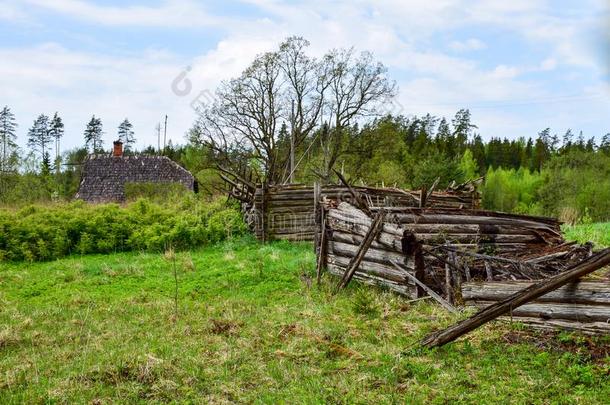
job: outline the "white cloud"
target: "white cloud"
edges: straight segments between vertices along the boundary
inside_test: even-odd
[[[134,123],[141,146],[157,143],[153,128],[165,114],[169,115],[169,135],[179,143],[196,116],[189,105],[204,90],[208,96],[221,81],[238,75],[257,54],[275,48],[282,39],[290,35],[302,35],[312,42],[311,52],[319,56],[330,48],[356,46],[360,50],[370,50],[389,67],[391,76],[398,80],[404,113],[451,115],[459,108],[472,107],[482,134],[509,136],[523,135],[526,128],[552,126],[553,113],[539,113],[543,107],[529,108],[527,113],[514,107],[530,100],[552,98],[556,90],[543,82],[526,80],[529,73],[565,68],[570,73],[595,76],[598,67],[583,43],[591,15],[562,18],[556,16],[551,3],[542,0],[484,1],[438,0],[392,0],[340,2],[311,1],[283,3],[271,0],[249,0],[265,17],[248,19],[213,16],[199,3],[191,0],[166,0],[156,5],[106,6],[80,0],[25,0],[29,4],[87,22],[104,25],[165,28],[216,26],[223,37],[213,48],[190,60],[162,49],[144,49],[126,54],[97,54],[71,50],[53,43],[17,50],[0,48],[0,86],[8,104],[14,107],[20,121],[29,124],[39,112],[53,113],[56,108],[65,116],[70,143],[79,145],[84,124],[94,112],[104,119],[107,145],[114,136],[116,125],[127,115]],[[477,57],[494,48],[494,39],[484,36],[487,27],[503,31],[539,49],[538,60],[513,63],[509,54],[492,67],[485,67]],[[171,89],[172,81],[182,73],[187,65],[192,69],[184,76],[193,85],[187,95],[177,96]],[[561,119],[577,121],[589,103],[584,102]],[[438,42],[450,38],[458,29],[465,40]],[[11,2],[13,13],[24,13]],[[445,54],[446,46],[455,52]]]
[[[177,27],[202,26],[217,26],[222,24],[223,19],[210,15],[205,11],[200,3],[189,0],[166,0],[158,7],[144,6],[104,6],[80,0],[26,0],[27,3],[83,20],[106,25]]]
[[[482,41],[475,38],[471,38],[464,41],[453,41],[449,44],[449,48],[457,52],[475,51],[487,48],[486,44]]]

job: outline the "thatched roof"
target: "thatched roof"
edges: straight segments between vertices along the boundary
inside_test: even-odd
[[[125,183],[179,183],[189,190],[195,191],[195,180],[192,174],[167,157],[163,156],[122,156],[90,155],[84,163],[81,182],[76,198],[91,202],[103,202],[116,201],[121,202],[125,200]]]

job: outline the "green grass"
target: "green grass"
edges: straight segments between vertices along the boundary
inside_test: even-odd
[[[610,338],[592,339],[569,334],[551,335],[528,331],[517,325],[490,323],[459,341],[436,350],[422,350],[417,342],[431,330],[446,326],[458,319],[429,302],[410,303],[394,294],[354,284],[334,297],[330,292],[336,280],[324,278],[320,289],[313,283],[315,258],[310,245],[281,243],[261,245],[251,240],[237,240],[176,256],[179,282],[178,315],[174,315],[172,260],[161,255],[129,253],[75,257],[47,263],[27,264],[0,264],[0,403],[123,403],[127,402],[254,403],[604,403],[610,396],[610,363],[606,354]]]
[[[565,238],[568,240],[574,240],[583,243],[590,241],[594,243],[596,248],[610,247],[610,222],[598,223],[574,225],[575,226],[564,225],[562,228],[565,234]]]

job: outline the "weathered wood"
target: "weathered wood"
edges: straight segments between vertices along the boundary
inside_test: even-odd
[[[610,322],[610,307],[602,305],[564,303],[549,302],[543,303],[531,302],[509,311],[513,318],[524,317],[536,318],[545,320],[552,319],[577,321],[582,323],[599,322]],[[481,309],[486,308],[495,303],[492,301],[480,301],[469,301],[469,304]]]
[[[488,281],[493,281],[493,272],[491,266],[488,261],[485,261],[484,264]]]
[[[326,219],[324,215],[324,211],[322,209],[322,220],[320,236],[319,250],[317,252],[316,280],[318,285],[320,284],[322,271],[326,265],[327,257],[327,244]]]
[[[377,249],[372,247],[372,244],[365,255],[367,260],[383,264],[387,263],[391,260],[395,260],[400,261],[404,260],[404,254],[383,249]],[[330,249],[333,253],[346,257],[354,257],[357,253],[360,245],[354,245],[347,243],[335,241],[333,239],[332,243],[329,243]]]
[[[534,284],[514,294],[507,298],[480,311],[475,315],[444,330],[429,335],[422,342],[423,346],[432,347],[441,346],[456,339],[461,336],[498,317],[516,309],[520,306],[562,286],[601,268],[610,264],[610,248],[601,251],[571,268],[548,279]]]
[[[417,287],[414,285],[401,283],[378,277],[372,274],[359,271],[356,271],[353,279],[365,284],[372,285],[383,288],[386,288],[399,294],[404,295],[410,298],[417,298],[416,293]],[[344,267],[341,267],[329,262],[328,267],[328,272],[333,275],[340,277],[344,274]]]
[[[458,313],[459,311],[430,288],[422,282],[412,275],[405,269],[396,262],[395,261],[391,261],[394,266],[399,270],[403,270],[406,277],[408,278],[418,286],[423,289],[435,300],[442,306],[449,311],[453,313]]]
[[[367,260],[363,260],[360,264],[357,270],[362,273],[373,275],[381,279],[384,279],[393,282],[402,284],[406,283],[410,283],[401,272],[397,271],[391,263],[380,263]],[[331,263],[343,269],[342,276],[343,276],[352,258],[343,256],[336,255],[330,252],[328,254],[328,263]]]
[[[503,321],[514,322],[516,321],[537,329],[550,330],[556,330],[558,329],[572,331],[576,331],[580,333],[592,335],[605,335],[610,334],[610,322],[593,322],[585,323],[576,321],[552,319],[547,320],[538,318],[526,317],[520,317],[511,319],[510,317],[501,317],[497,320]]]
[[[346,287],[350,281],[363,258],[367,252],[372,242],[382,229],[385,213],[381,210],[375,217],[368,232],[367,233],[363,242],[360,246],[357,253],[350,262],[343,277],[340,281],[337,287],[337,291]]]
[[[334,169],[335,174],[337,175],[339,179],[348,189],[354,199],[354,201],[358,207],[370,217],[374,216],[373,215],[368,205],[365,200],[361,196],[361,195],[354,190],[341,173]]]
[[[601,280],[585,280],[567,284],[553,291],[551,291],[537,298],[534,302],[548,302],[578,304],[606,305],[610,307],[610,280],[599,279]],[[532,285],[534,282],[522,281],[495,281],[493,282],[474,282],[464,283],[462,287],[462,294],[465,301],[500,301],[521,290]]]

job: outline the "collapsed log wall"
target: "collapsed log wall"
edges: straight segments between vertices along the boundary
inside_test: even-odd
[[[280,186],[257,187],[254,196],[248,219],[256,235],[259,240],[313,240],[317,230],[315,218],[315,210],[316,202],[325,197],[330,200],[354,202],[352,195],[347,187],[338,185],[319,186],[316,192],[316,186],[296,185],[282,185]],[[421,192],[387,188],[353,187],[366,201],[370,207],[420,207]],[[444,192],[432,192],[426,199],[426,206],[448,209],[474,209],[478,208],[480,200],[478,193],[469,191],[448,191]]]
[[[455,209],[387,208],[386,220],[382,231],[372,244],[356,274],[356,279],[371,284],[383,285],[399,293],[415,298],[419,293],[414,285],[392,262],[399,263],[430,288],[450,296],[453,290],[462,283],[455,278],[470,280],[487,276],[490,271],[493,277],[502,277],[501,268],[489,269],[485,262],[458,263],[456,258],[454,267],[469,268],[463,274],[447,267],[446,263],[438,258],[444,254],[435,248],[454,249],[454,256],[467,252],[484,257],[490,254],[536,254],[563,243],[558,222],[548,218],[514,215],[477,210]],[[367,215],[347,203],[343,202],[324,211],[325,247],[319,250],[327,256],[324,260],[330,273],[340,275],[344,273],[350,260],[356,253],[372,221]],[[415,259],[405,252],[405,242],[407,238],[422,248],[423,268],[416,268]],[[528,271],[538,270],[523,267],[521,278],[526,277]],[[448,271],[452,276],[447,279]]]
[[[579,331],[594,334],[610,333],[610,279],[589,279],[566,285],[512,311],[512,315],[503,318],[524,323],[537,328],[546,329],[554,329],[558,328]],[[532,284],[531,282],[515,281],[505,282],[474,282],[462,284],[462,296],[466,305],[481,309],[502,300]]]

